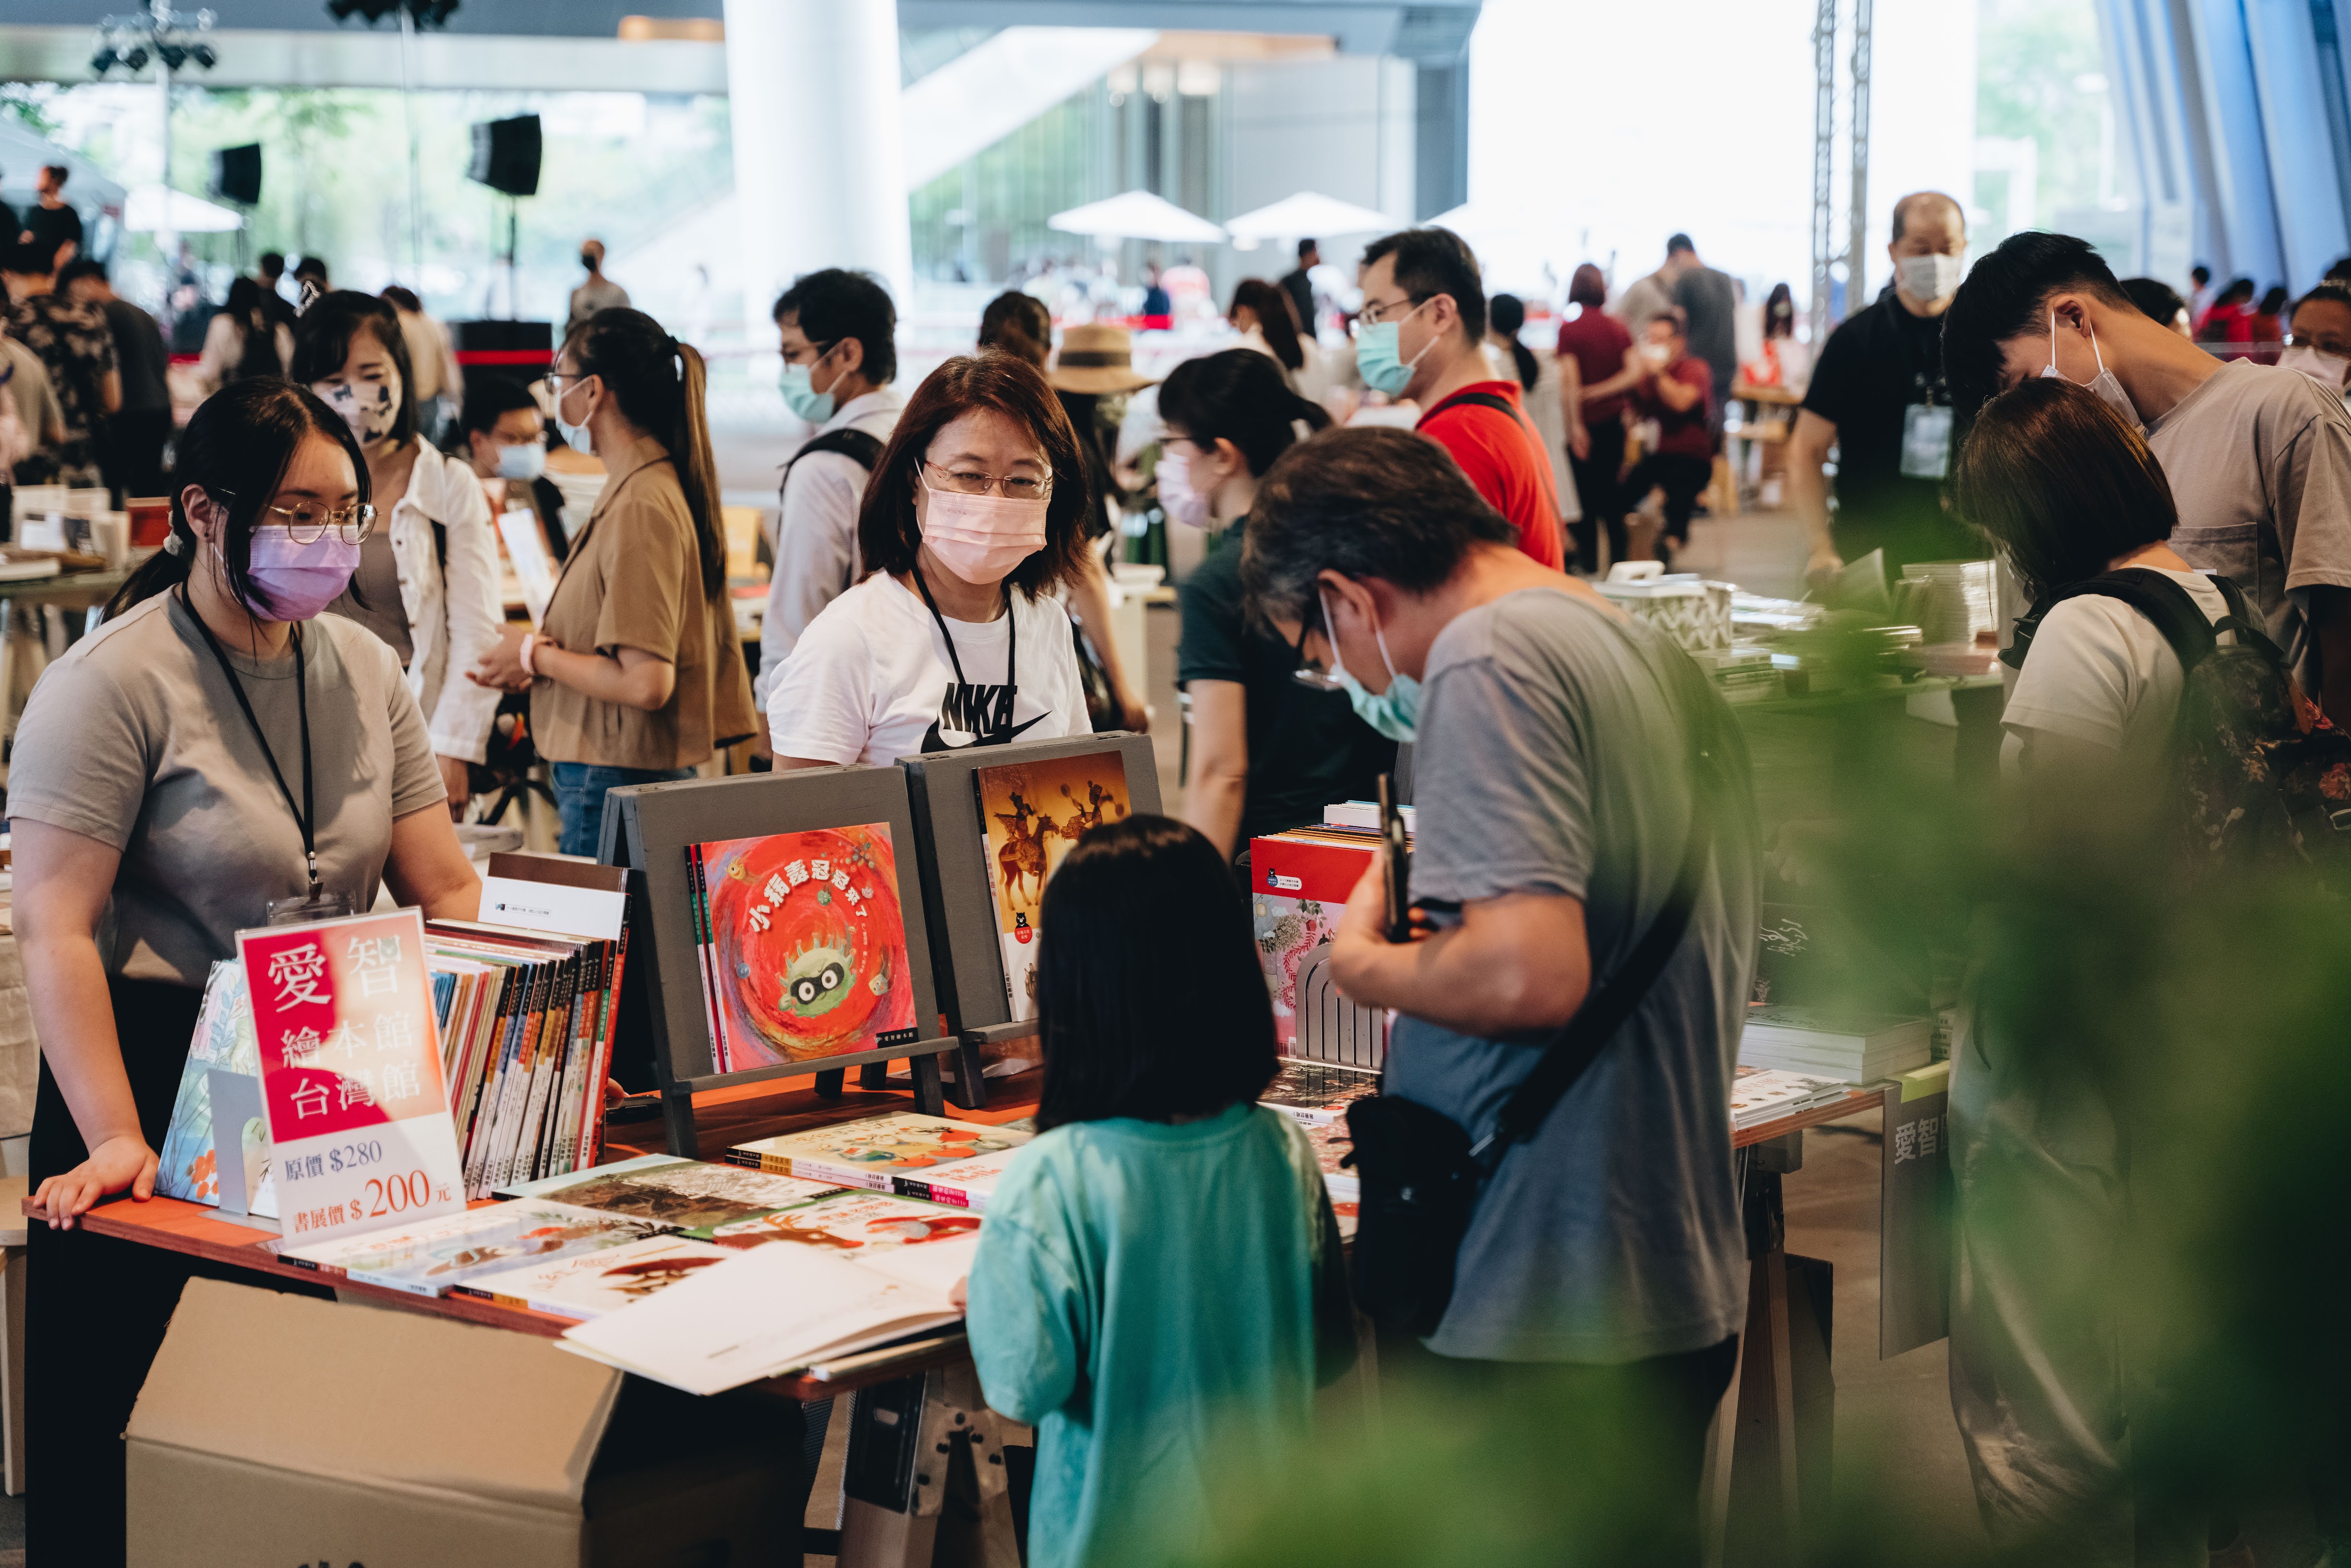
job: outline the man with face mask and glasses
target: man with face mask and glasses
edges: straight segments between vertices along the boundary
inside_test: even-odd
[[[1448,230],[1428,226],[1389,235],[1365,247],[1360,278],[1364,301],[1355,326],[1357,368],[1366,387],[1398,401],[1409,401],[1423,410],[1416,429],[1449,452],[1478,492],[1520,530],[1520,548],[1541,565],[1559,570],[1565,563],[1564,531],[1547,450],[1523,411],[1516,382],[1497,378],[1481,348],[1486,335],[1486,298],[1476,261],[1466,244]]]
[[[2351,723],[2351,418],[2341,400],[2301,370],[2218,359],[2139,312],[2091,246],[2072,236],[2031,232],[2013,235],[1972,268],[1944,319],[1946,359],[1954,402],[1963,414],[2027,377],[2053,374],[2089,388],[2145,434],[2169,483],[2179,517],[2169,547],[2197,569],[2230,577],[2256,603],[2303,688],[2338,726]]]
[[[1787,488],[1808,535],[1807,578],[1819,584],[1847,563],[1882,547],[1889,579],[1909,561],[1981,558],[1982,540],[1949,517],[1941,505],[1941,486],[1949,466],[1955,425],[1942,363],[1942,319],[1960,281],[1967,244],[1964,214],[1955,200],[1940,193],[1922,191],[1896,203],[1888,253],[1896,274],[1876,302],[1850,315],[1823,347],[1790,443]],[[1824,466],[1832,446],[1838,451],[1834,521]]]

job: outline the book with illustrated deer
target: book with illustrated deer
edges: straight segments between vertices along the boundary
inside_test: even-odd
[[[1044,884],[1084,832],[1095,826],[1122,820],[1134,810],[1123,754],[1115,749],[977,768],[973,774],[983,830],[984,862],[991,890],[1008,1014],[1013,1020],[1033,1019],[1037,1013],[1035,973]]]

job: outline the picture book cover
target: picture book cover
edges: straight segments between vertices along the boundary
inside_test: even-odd
[[[423,1224],[391,1228],[356,1236],[280,1249],[284,1260],[329,1271],[340,1271],[356,1281],[420,1295],[437,1296],[482,1274],[530,1261],[549,1262],[669,1234],[672,1228],[657,1222],[598,1214],[539,1201],[523,1200],[481,1207]]]
[[[727,1071],[737,1071],[855,1052],[913,1041],[917,1037],[916,998],[908,949],[895,851],[888,824],[866,824],[699,843],[687,850],[700,883],[718,1050]]]
[[[1133,810],[1123,753],[1113,750],[975,769],[974,776],[983,829],[983,854],[993,896],[1010,1019],[1023,1020],[1036,1017],[1035,970],[1043,886],[1077,840],[1092,826],[1124,819]]]
[[[891,1177],[1018,1148],[1034,1134],[910,1113],[896,1113],[864,1118],[739,1145],[732,1152],[738,1160],[769,1171],[783,1170],[797,1176],[831,1179],[881,1192],[893,1191]]]
[[[969,1209],[976,1213],[985,1210],[1019,1149],[1016,1147],[991,1154],[981,1155],[934,1168],[900,1173],[892,1176],[894,1190],[903,1196]]]
[[[662,1155],[649,1155],[611,1166],[534,1182],[504,1190],[515,1197],[540,1199],[602,1213],[654,1220],[695,1233],[803,1205],[842,1190],[839,1184]]]
[[[743,1249],[775,1242],[830,1251],[855,1261],[918,1249],[928,1255],[921,1271],[935,1280],[935,1288],[945,1291],[967,1271],[983,1220],[973,1213],[898,1197],[863,1193],[840,1196],[789,1211],[720,1228],[711,1239],[720,1247]]]
[[[661,1237],[543,1262],[536,1262],[476,1275],[461,1288],[464,1293],[581,1321],[596,1318],[648,1298],[732,1256],[726,1249],[683,1237]]]
[[[215,1206],[220,1202],[219,1173],[211,1113],[208,1074],[214,1068],[259,1077],[260,1055],[244,971],[236,962],[218,962],[212,967],[169,1124],[159,1155],[156,1191],[162,1196]],[[264,1176],[249,1207],[255,1216],[277,1218],[274,1170]],[[239,1132],[239,1146],[266,1155],[269,1136],[261,1118],[251,1118]]]

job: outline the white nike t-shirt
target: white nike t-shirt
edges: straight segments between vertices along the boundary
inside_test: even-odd
[[[828,604],[804,630],[768,692],[768,716],[775,755],[842,763],[886,764],[926,751],[956,749],[939,736],[942,729],[992,738],[998,730],[1008,653],[1017,638],[1009,740],[1040,740],[1091,733],[1070,620],[1056,600],[1009,591],[1010,612],[987,624],[946,620],[966,684],[959,684],[938,623],[920,595],[887,574],[877,571]]]

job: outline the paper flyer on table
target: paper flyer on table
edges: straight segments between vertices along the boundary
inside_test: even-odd
[[[283,1233],[289,1239],[320,1239],[463,1210],[465,1203],[461,1165],[444,1083],[420,914],[413,910],[241,932],[237,941],[251,998]]]

